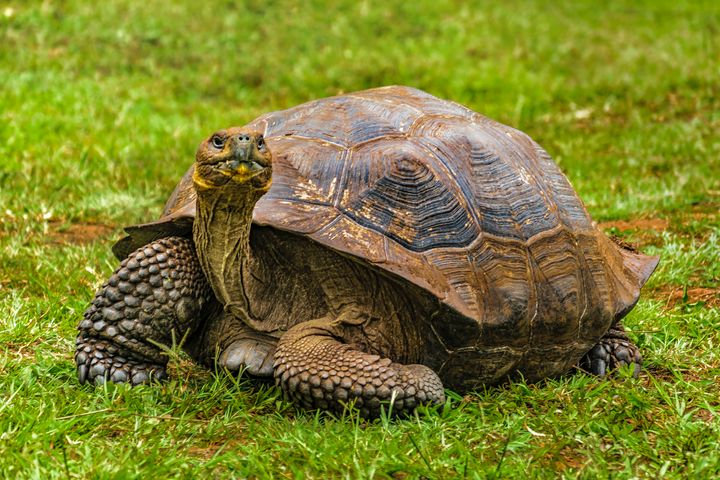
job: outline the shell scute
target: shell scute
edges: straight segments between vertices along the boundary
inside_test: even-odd
[[[512,346],[522,346],[529,342],[531,331],[530,324],[532,316],[528,314],[529,309],[536,307],[531,301],[534,294],[534,281],[528,274],[529,270],[528,259],[525,246],[522,242],[486,236],[472,253],[470,267],[484,277],[487,293],[477,301],[484,303],[483,336],[487,344],[499,344],[503,342]]]
[[[451,247],[466,247],[477,238],[479,230],[468,214],[467,206],[458,199],[456,190],[447,189],[447,182],[438,176],[430,164],[423,161],[424,152],[411,142],[390,140],[378,146],[383,148],[375,150],[373,145],[354,153],[346,189],[350,194],[346,200],[340,202],[340,210],[359,225],[378,231],[409,250],[420,252],[434,248]]]

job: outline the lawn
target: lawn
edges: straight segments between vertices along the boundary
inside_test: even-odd
[[[177,477],[338,478],[608,478],[707,478],[720,476],[720,86],[720,6],[714,1],[461,2],[423,1],[144,1],[0,1],[0,478],[154,478]],[[606,380],[579,374],[532,384],[516,382],[460,396],[451,392],[444,410],[419,411],[413,418],[364,421],[351,412],[340,418],[294,409],[275,387],[200,369],[178,354],[170,360],[173,380],[161,386],[79,386],[72,358],[76,325],[97,288],[117,265],[109,249],[125,225],[156,218],[173,187],[192,160],[197,143],[216,128],[246,123],[262,113],[320,97],[388,84],[407,84],[456,101],[529,134],[554,156],[601,227],[663,260],[625,324],[644,354],[645,367],[638,381],[621,374]]]

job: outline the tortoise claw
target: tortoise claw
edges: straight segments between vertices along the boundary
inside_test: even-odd
[[[642,361],[642,357],[637,347],[626,338],[613,337],[603,337],[599,343],[584,356],[580,363],[581,368],[597,376],[602,377],[608,373],[624,366],[633,365],[633,377],[638,378],[641,369]]]
[[[100,339],[85,338],[81,336],[78,341],[75,357],[78,381],[82,384],[100,385],[107,382],[118,383],[129,383],[134,386],[154,381],[161,381],[167,379],[167,374],[164,366],[133,358],[130,353],[123,357],[123,352],[118,351],[118,347]]]
[[[261,340],[252,338],[236,340],[223,351],[218,359],[218,364],[232,371],[239,371],[244,367],[246,372],[252,375],[264,377],[268,377],[272,376],[273,372],[275,345]]]

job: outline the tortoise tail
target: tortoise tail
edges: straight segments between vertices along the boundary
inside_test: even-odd
[[[615,282],[616,302],[616,311],[615,320],[619,321],[636,305],[640,295],[640,291],[654,271],[660,260],[660,256],[649,256],[641,253],[621,240],[611,237],[609,243],[616,254],[608,258]],[[608,237],[604,237],[607,241]]]
[[[623,263],[627,276],[634,280],[638,288],[643,287],[658,265],[660,258],[659,256],[650,256],[623,248],[621,248],[621,254],[623,258]]]

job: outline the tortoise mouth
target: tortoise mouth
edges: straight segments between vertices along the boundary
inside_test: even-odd
[[[240,162],[232,159],[228,159],[211,164],[198,165],[193,175],[193,180],[197,188],[205,190],[234,185],[242,189],[246,189],[267,191],[271,185],[272,168],[269,166],[265,167],[254,161]]]
[[[270,165],[266,158],[258,154],[254,142],[237,141],[233,141],[229,149],[229,154],[222,156],[218,156],[212,159],[208,163],[220,173],[224,175],[233,177],[239,174],[245,176],[256,174],[261,172]]]
[[[252,144],[239,144],[225,151],[225,155],[217,155],[208,159],[204,162],[206,169],[216,173],[223,177],[227,177],[239,183],[244,183],[248,180],[264,172],[270,168],[270,162],[261,155],[258,155]]]
[[[206,169],[211,171],[209,177],[214,177],[212,183],[218,186],[235,184],[236,186],[244,188],[250,188],[254,190],[260,189],[266,191],[269,187],[272,171],[271,165],[256,156],[249,158],[241,156],[233,155],[228,158],[222,158],[211,164],[206,164]]]
[[[210,165],[220,173],[226,176],[233,177],[239,174],[242,175],[251,175],[260,173],[266,169],[269,165],[263,165],[259,162],[255,160],[240,160],[236,158],[220,159]]]

